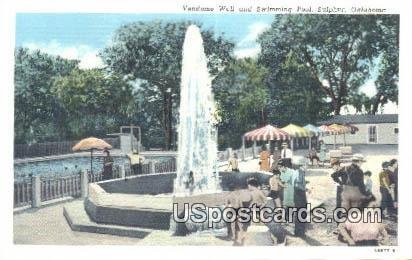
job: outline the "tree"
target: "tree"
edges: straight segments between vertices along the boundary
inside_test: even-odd
[[[399,15],[387,15],[382,18],[379,26],[381,37],[379,43],[379,47],[381,54],[378,65],[379,69],[378,76],[375,82],[377,89],[376,95],[368,102],[373,104],[371,110],[371,114],[375,114],[377,111],[380,105],[384,105],[389,101],[398,103],[399,59]]]
[[[37,51],[30,51],[25,48],[19,48],[15,50],[15,143],[28,143],[40,141],[47,141],[54,140],[65,137],[66,132],[64,126],[65,116],[64,112],[52,93],[51,89],[53,82],[56,77],[67,75],[78,65],[79,61],[73,60],[67,60],[57,56],[53,56]]]
[[[130,124],[131,118],[135,111],[132,108],[133,100],[131,84],[123,80],[119,75],[113,74],[107,74],[103,71],[98,69],[83,70],[75,69],[68,75],[56,79],[52,89],[53,93],[67,114],[68,119],[66,127],[69,129],[69,137],[73,139],[82,138],[86,136],[95,135],[103,137],[109,132],[117,132],[120,125]]]
[[[223,120],[218,124],[219,141],[219,145],[235,147],[240,145],[242,134],[251,129],[260,126],[266,125],[268,121],[267,117],[268,113],[267,107],[269,95],[267,86],[265,82],[267,71],[265,67],[258,65],[256,61],[250,58],[235,60],[222,71],[214,80],[212,84],[218,108],[219,117]]]
[[[112,45],[104,49],[100,54],[110,70],[126,75],[132,80],[138,79],[146,81],[150,87],[156,86],[159,92],[158,100],[162,101],[160,106],[162,118],[161,122],[164,134],[164,148],[169,149],[174,142],[173,138],[174,134],[173,130],[174,112],[178,103],[179,95],[182,54],[182,49],[185,33],[187,28],[192,22],[166,22],[157,21],[153,22],[138,22],[125,25],[119,28],[115,33]],[[215,76],[231,59],[233,44],[220,36],[217,36],[210,30],[201,29],[204,44],[205,52],[208,58],[208,65],[211,75]]]
[[[330,107],[334,114],[339,114],[341,107],[349,102],[351,96],[356,95],[360,86],[370,77],[370,68],[373,62],[379,55],[382,49],[380,24],[385,16],[333,15],[278,15],[272,24],[270,29],[263,33],[258,40],[261,46],[262,51],[259,57],[259,61],[270,68],[271,73],[276,73],[291,51],[298,56],[299,63],[307,66],[310,70],[312,78],[317,82],[317,86],[330,100]]]
[[[267,82],[268,82],[270,98],[268,103],[269,113],[269,121],[273,124],[282,127],[290,123],[294,123],[299,125],[312,124],[326,117],[328,113],[328,106],[325,100],[326,95],[318,90],[318,85],[316,80],[314,80],[308,67],[299,63],[297,54],[291,52],[281,64],[276,74],[268,74]]]

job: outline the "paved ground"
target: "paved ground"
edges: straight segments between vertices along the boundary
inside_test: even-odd
[[[151,245],[155,244],[174,245],[230,245],[230,242],[220,238],[222,234],[218,234],[211,232],[207,232],[200,234],[195,234],[182,238],[170,238],[170,233],[166,231],[159,231],[154,232],[144,239],[132,238],[90,233],[76,232],[72,231],[66,221],[63,215],[63,209],[64,203],[47,207],[36,210],[31,210],[18,214],[14,215],[14,242],[17,244],[49,244],[72,245],[132,245],[136,244]],[[307,178],[309,182],[308,187],[311,191],[311,196],[319,199],[325,201],[325,205],[328,210],[334,208],[336,189],[330,177],[331,170],[327,170],[312,172],[308,173]],[[344,245],[336,239],[336,235],[332,233],[336,227],[335,223],[327,224],[321,224],[311,225],[308,231],[305,239],[296,238],[292,236],[287,237],[289,245]],[[380,201],[378,182],[378,175],[382,161],[396,158],[392,152],[385,153],[389,155],[374,155],[375,151],[369,153],[365,153],[367,161],[362,168],[365,170],[371,170],[373,174],[372,177],[374,184],[374,192]],[[258,169],[258,159],[245,162],[241,162],[239,167],[241,171],[254,171]],[[390,235],[390,241],[391,245],[396,245],[397,241],[396,237],[397,229],[396,223],[390,222],[386,222]],[[291,233],[293,226],[290,225],[286,227]]]
[[[39,209],[35,211],[31,210],[14,216],[14,242],[17,244],[43,244],[66,245],[134,245],[141,240],[137,238],[133,238],[90,233],[78,232],[72,231],[63,215],[63,207],[65,203],[59,204]]]

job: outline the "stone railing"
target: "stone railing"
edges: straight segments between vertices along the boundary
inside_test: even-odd
[[[65,198],[76,198],[86,196],[88,183],[92,183],[102,181],[102,172],[96,172],[92,174],[88,171],[76,174],[61,176],[44,177],[38,176],[28,177],[14,181],[14,208],[25,207],[23,206],[39,207],[45,203],[54,200]],[[157,162],[150,161],[142,165],[141,174],[166,173],[171,173],[176,171],[176,159]],[[247,148],[234,150],[231,148],[218,152],[218,160],[221,164],[227,162],[230,157],[235,151],[239,159],[244,160],[258,157],[259,148],[255,146]],[[122,178],[134,175],[130,168],[120,165],[113,168],[113,179]]]

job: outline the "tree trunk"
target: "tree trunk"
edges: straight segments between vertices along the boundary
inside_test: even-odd
[[[375,98],[371,112],[371,114],[375,115],[379,107],[379,106],[382,96],[379,92],[376,96],[376,98]]]
[[[334,115],[340,115],[341,105],[342,107],[341,102],[340,98],[336,99],[332,98],[332,107]]]
[[[172,100],[171,93],[167,92],[163,92],[163,118],[162,122],[164,135],[164,149],[166,150],[170,150],[172,142],[173,131],[172,126]]]

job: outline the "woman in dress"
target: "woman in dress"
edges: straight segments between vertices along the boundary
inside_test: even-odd
[[[260,155],[260,162],[259,160],[260,166],[260,170],[263,171],[269,171],[270,169],[270,154],[267,150],[265,145],[262,146],[262,152],[261,150],[259,157]]]
[[[320,147],[319,157],[319,161],[323,164],[321,165],[324,166],[324,163],[326,159],[326,145],[325,145],[323,140],[322,139],[319,143]]]

